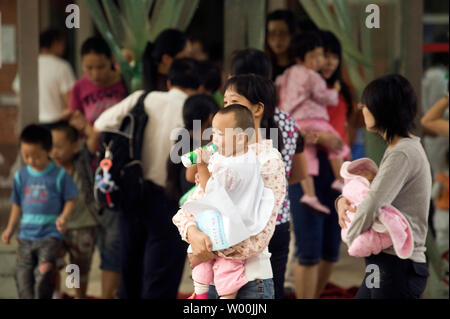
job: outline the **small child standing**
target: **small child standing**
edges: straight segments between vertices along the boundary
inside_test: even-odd
[[[102,112],[124,99],[127,95],[127,91],[123,81],[119,72],[114,69],[114,63],[111,51],[105,40],[99,37],[93,37],[88,39],[83,43],[81,51],[82,61],[82,66],[84,75],[76,82],[71,92],[69,107],[72,110],[79,110],[85,117],[91,126]]]
[[[330,125],[326,106],[338,106],[338,93],[340,89],[340,82],[336,82],[333,89],[328,89],[325,81],[318,72],[322,68],[324,57],[322,42],[319,36],[314,32],[303,32],[292,40],[292,52],[297,62],[276,79],[276,84],[279,89],[280,102],[279,107],[293,116],[299,129],[304,132],[328,131],[339,137],[339,133]],[[330,210],[320,202],[316,196],[314,183],[312,175],[318,175],[319,165],[316,146],[308,142],[304,147],[305,155],[307,160],[309,176],[301,182],[304,194],[300,202],[311,207],[318,212],[329,214]],[[349,148],[346,144],[339,153],[329,152],[329,160],[336,179],[330,187],[342,193],[343,181],[340,175],[340,169],[344,159],[349,153]]]
[[[51,299],[53,294],[55,265],[57,254],[63,237],[62,233],[66,231],[66,224],[73,210],[75,198],[78,194],[78,189],[71,178],[64,169],[58,167],[48,158],[52,147],[52,139],[50,131],[41,126],[32,124],[26,127],[20,135],[20,152],[26,165],[16,172],[14,179],[14,184],[11,198],[12,207],[7,227],[2,234],[2,241],[8,245],[17,225],[20,221],[18,240],[17,264],[16,279],[20,299]]]
[[[88,277],[97,238],[98,224],[97,218],[98,208],[93,196],[93,175],[91,167],[92,160],[97,146],[97,141],[95,133],[90,125],[88,125],[84,117],[78,110],[69,114],[69,122],[65,121],[61,121],[55,124],[51,130],[53,142],[51,157],[58,166],[62,167],[70,174],[80,191],[80,195],[76,197],[73,213],[67,222],[67,231],[64,235],[63,246],[58,267],[64,267],[64,262],[63,258],[66,252],[69,253],[71,264],[75,264],[79,266],[80,274],[80,287],[75,290],[75,298],[85,298],[88,284]],[[84,142],[80,149],[79,142],[79,132],[84,134],[87,138],[87,142]]]
[[[275,204],[273,192],[264,186],[259,163],[255,153],[248,149],[249,140],[254,132],[253,114],[244,106],[235,104],[219,111],[213,119],[213,142],[218,148],[218,152],[212,155],[205,149],[198,149],[201,160],[197,165],[200,189],[204,191],[204,195],[200,198],[195,200],[189,200],[180,208],[193,214],[196,218],[199,229],[214,228],[210,233],[216,233],[217,242],[212,237],[213,251],[217,243],[221,244],[225,249],[261,232],[267,224]],[[192,299],[206,299],[210,283],[214,282],[218,293],[222,299],[234,299],[239,289],[247,283],[244,264],[246,258],[250,258],[244,254],[238,258],[224,258],[218,256],[211,261],[202,263],[194,268],[192,272],[195,290]],[[217,214],[215,218],[210,218],[212,214]],[[206,219],[205,224],[201,221]]]

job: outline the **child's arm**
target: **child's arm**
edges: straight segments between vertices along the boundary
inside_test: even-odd
[[[8,223],[6,228],[2,234],[2,239],[3,243],[8,245],[17,225],[20,220],[21,216],[21,208],[19,205],[14,203],[12,206],[10,215]]]
[[[66,201],[64,205],[63,211],[56,221],[56,226],[58,231],[62,233],[66,232],[66,225],[67,221],[71,215],[72,214],[75,203],[75,199],[71,199],[71,200]]]
[[[314,101],[325,106],[337,106],[339,101],[338,98],[338,93],[340,89],[340,85],[338,81],[335,85],[333,89],[328,89],[325,81],[318,73],[312,72],[310,77],[311,91],[311,96]]]
[[[185,176],[186,180],[187,181],[191,183],[195,183],[195,176],[197,173],[197,166],[195,165],[187,168],[186,167],[186,172]]]
[[[437,134],[444,136],[449,136],[449,121],[442,118],[445,111],[449,106],[449,99],[448,93],[435,103],[421,119],[421,123],[423,127]]]
[[[68,119],[71,126],[75,127],[78,131],[86,136],[86,144],[90,153],[94,155],[97,150],[100,133],[93,128],[86,119],[82,113],[78,110],[73,111],[69,110],[64,113],[62,117]]]

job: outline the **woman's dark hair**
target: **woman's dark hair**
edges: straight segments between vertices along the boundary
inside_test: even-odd
[[[214,98],[210,95],[204,94],[197,94],[191,96],[187,98],[183,107],[183,120],[185,129],[189,130],[193,130],[193,120],[201,120],[202,124],[209,119],[210,115],[214,115],[219,111],[219,107],[216,102]]]
[[[207,121],[210,115],[215,115],[219,108],[213,97],[209,95],[197,94],[198,95],[193,95],[186,99],[183,109],[183,120],[186,130],[193,130],[193,121],[196,120]],[[175,164],[169,156],[166,166],[167,168],[167,175],[165,192],[168,197],[173,200],[178,200],[183,194],[183,186],[189,185],[184,175],[185,170],[182,163]],[[190,136],[190,150],[193,150],[194,145],[192,136]],[[181,149],[177,149],[178,153],[173,155],[181,156]],[[176,143],[180,142],[182,138],[180,134]],[[173,152],[176,152],[174,148]]]
[[[307,52],[313,51],[315,48],[324,46],[322,40],[318,32],[314,31],[306,31],[308,32],[303,32],[293,38],[291,45],[292,54],[294,58],[300,58],[303,62]]]
[[[143,75],[143,85],[145,90],[150,91],[156,90],[158,71],[158,65],[161,61],[164,54],[166,54],[173,58],[184,49],[188,40],[187,36],[181,31],[174,29],[166,29],[158,35],[154,43],[148,42],[142,57]]]
[[[52,148],[52,138],[50,130],[46,128],[41,125],[35,124],[30,124],[23,129],[19,138],[20,143],[25,143],[30,144],[39,145],[48,152],[50,152]]]
[[[295,16],[292,11],[288,10],[276,10],[267,15],[266,21],[266,32],[265,51],[269,56],[273,64],[277,61],[275,55],[267,43],[268,27],[269,22],[274,21],[281,21],[285,22],[288,27],[291,37],[296,33],[296,21]],[[288,54],[291,54],[290,50]]]
[[[232,59],[230,73],[232,75],[249,74],[253,73],[261,76],[267,79],[272,79],[272,65],[267,55],[262,51],[252,48],[241,50],[235,53]]]
[[[209,61],[198,61],[200,81],[200,85],[203,85],[206,90],[212,93],[216,92],[221,86],[222,82],[222,74],[220,68],[214,64]]]
[[[91,37],[84,41],[84,42],[81,49],[81,55],[83,56],[90,53],[94,53],[100,55],[104,55],[109,59],[113,58],[112,57],[111,49],[109,47],[107,43],[103,38],[97,36],[95,37]]]
[[[198,63],[195,59],[189,58],[180,58],[173,61],[168,74],[168,79],[173,86],[178,86],[182,88],[191,89],[197,90],[199,86],[200,82],[200,77],[199,72]]]
[[[323,43],[324,53],[330,53],[334,54],[338,56],[339,62],[338,66],[335,71],[329,79],[325,79],[328,86],[332,87],[336,81],[339,81],[341,85],[341,92],[346,102],[347,106],[347,116],[348,118],[353,111],[353,101],[351,93],[349,88],[347,84],[343,81],[342,76],[342,48],[340,43],[336,36],[332,32],[328,31],[320,30],[319,33],[321,37]]]
[[[272,81],[261,76],[253,74],[243,74],[234,76],[227,80],[224,88],[225,92],[229,88],[233,88],[234,91],[240,95],[244,96],[249,102],[255,105],[259,103],[264,104],[264,112],[260,127],[266,129],[266,138],[270,138],[270,129],[277,129],[278,135],[278,150],[281,151],[284,147],[283,139],[281,133],[281,131],[274,120],[275,109],[277,104],[277,91]]]
[[[41,33],[39,39],[39,43],[40,49],[47,48],[47,49],[51,47],[55,41],[63,41],[65,40],[64,35],[61,31],[54,29],[50,29]]]
[[[372,114],[375,120],[375,124],[374,129],[381,133],[386,133],[386,142],[390,143],[395,136],[409,137],[409,134],[415,126],[414,121],[417,114],[417,98],[413,88],[409,81],[398,73],[381,77],[370,82],[364,90],[362,94],[362,102],[369,110]]]

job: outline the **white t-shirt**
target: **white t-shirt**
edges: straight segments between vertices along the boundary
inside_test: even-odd
[[[63,111],[67,107],[64,102],[63,95],[69,93],[75,82],[75,77],[70,64],[66,61],[54,55],[41,54],[38,58],[38,73],[39,95],[39,122],[44,123],[54,122],[59,120]],[[17,94],[20,90],[20,84],[19,77],[17,74],[12,87]]]
[[[149,117],[145,130],[143,143],[142,156],[143,171],[145,179],[150,180],[160,186],[164,187],[166,183],[167,171],[167,162],[174,141],[170,139],[172,131],[184,127],[182,116],[182,110],[187,94],[178,89],[173,88],[168,92],[154,91],[148,94],[144,101],[145,110]],[[133,108],[144,91],[137,91],[132,94],[117,104],[104,111],[94,123],[94,127],[99,131],[105,131],[118,129],[122,120],[129,111]]]
[[[424,74],[422,81],[422,101],[423,113],[425,113],[440,99],[448,92],[448,79],[445,78],[448,71],[445,67],[440,66],[429,68]],[[424,138],[424,144],[434,176],[446,169],[446,163],[445,159],[449,141],[449,137],[439,136],[434,137],[426,136]],[[442,117],[447,120],[449,119],[449,111],[447,107]]]

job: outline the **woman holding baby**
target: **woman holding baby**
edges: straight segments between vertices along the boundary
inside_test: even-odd
[[[382,208],[391,205],[403,214],[411,227],[414,240],[413,252],[408,259],[402,259],[396,255],[395,250],[391,247],[376,255],[373,254],[365,258],[366,264],[366,275],[355,298],[361,299],[420,298],[426,286],[428,274],[425,252],[425,241],[428,229],[428,215],[432,183],[430,167],[426,155],[418,137],[411,134],[417,112],[417,98],[411,84],[403,76],[394,74],[382,77],[371,82],[365,89],[362,96],[362,102],[359,106],[362,110],[367,130],[378,134],[387,142],[387,148],[381,161],[379,169],[370,185],[370,189],[362,202],[355,208],[346,197],[341,196],[335,201],[339,217],[339,223],[347,232],[347,243],[349,247],[357,237],[370,228],[376,221]],[[348,219],[347,210],[355,213],[351,222],[347,227]]]

